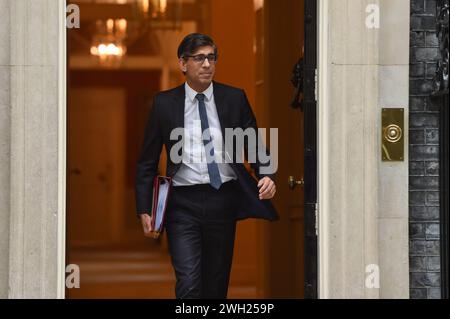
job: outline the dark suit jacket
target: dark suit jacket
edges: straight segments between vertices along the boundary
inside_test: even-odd
[[[157,172],[159,159],[163,144],[165,145],[167,154],[167,164],[166,175],[173,177],[182,163],[173,163],[169,156],[171,147],[179,141],[170,139],[171,130],[178,127],[184,127],[185,88],[183,83],[182,85],[172,89],[158,93],[154,98],[152,107],[146,128],[142,150],[137,164],[136,181],[136,203],[137,215],[151,211],[153,187],[153,180]],[[213,93],[223,137],[225,140],[225,128],[240,128],[244,130],[250,127],[257,131],[257,123],[245,93],[243,90],[213,81]],[[278,215],[270,200],[259,200],[259,191],[256,180],[249,173],[243,163],[234,162],[230,164],[238,178],[238,184],[241,189],[242,196],[238,199],[240,203],[236,215],[237,220],[249,218],[260,218],[273,221],[279,219]],[[268,176],[275,181],[275,174],[260,174],[259,167],[264,165],[258,161],[250,164],[258,178]],[[245,140],[245,155],[247,160],[247,140]],[[265,149],[268,155],[270,153]]]

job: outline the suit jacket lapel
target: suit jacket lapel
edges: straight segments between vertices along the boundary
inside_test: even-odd
[[[222,89],[222,87],[215,82],[213,80],[213,88],[214,100],[215,102],[218,115],[220,124],[221,125],[222,137],[223,142],[224,142],[225,136],[225,128],[227,125],[227,117],[225,101],[224,96],[224,92]]]
[[[173,105],[172,113],[173,115],[173,123],[172,129],[180,127],[184,128],[184,121],[185,99],[185,91],[184,82],[183,84],[176,88],[174,98],[175,102]]]

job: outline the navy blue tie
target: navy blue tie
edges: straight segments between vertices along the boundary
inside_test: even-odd
[[[214,149],[215,148],[211,147],[211,153],[210,153],[212,160],[207,161],[207,165],[210,181],[211,186],[215,188],[215,189],[219,189],[222,183],[217,163],[215,162],[214,155]],[[205,95],[201,93],[196,95],[196,99],[198,100],[200,120],[201,120],[201,128],[203,132],[209,128],[208,120],[206,110],[204,99],[205,99]],[[205,147],[206,152],[206,144],[212,140],[210,135],[210,140],[203,139],[203,143]]]

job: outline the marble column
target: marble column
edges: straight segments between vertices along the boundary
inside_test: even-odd
[[[62,191],[64,168],[64,133],[61,129],[64,122],[65,68],[65,0],[0,0],[1,17],[0,22],[0,42],[2,49],[0,53],[0,119],[0,156],[2,163],[0,170],[0,211],[1,217],[0,232],[2,237],[0,247],[0,293],[2,297],[15,298],[54,298],[63,296],[64,266],[64,195]]]
[[[385,107],[403,107],[407,126],[408,102],[409,27],[409,0],[320,0],[319,63],[319,219],[320,226],[319,247],[320,297],[325,298],[408,298],[408,147],[408,137],[405,137],[405,158],[403,162],[388,163],[381,160],[381,110]],[[379,28],[366,20],[369,15],[377,15],[378,11],[380,20]],[[374,282],[365,283],[374,276],[379,278],[379,286]]]

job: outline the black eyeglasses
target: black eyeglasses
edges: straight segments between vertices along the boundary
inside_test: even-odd
[[[185,55],[182,57],[187,58],[192,58],[196,63],[203,64],[206,58],[207,59],[210,64],[214,64],[217,62],[217,58],[218,58],[216,54],[210,54],[206,55],[202,54],[197,54],[199,55]]]

